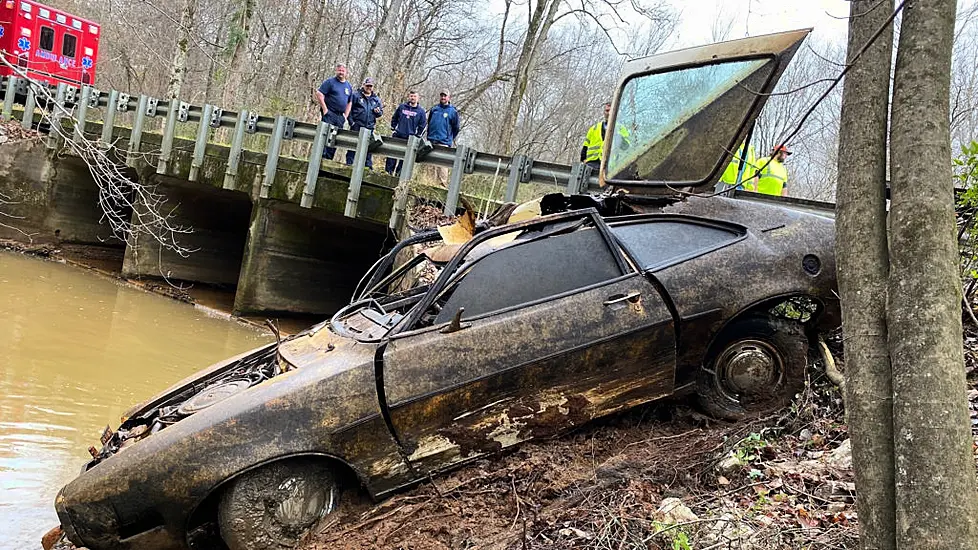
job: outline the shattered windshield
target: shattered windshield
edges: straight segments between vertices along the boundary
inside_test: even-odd
[[[718,167],[737,136],[758,96],[777,64],[770,58],[733,61],[639,76],[627,81],[618,100],[615,124],[606,170],[608,180],[619,180],[674,183],[704,181]]]

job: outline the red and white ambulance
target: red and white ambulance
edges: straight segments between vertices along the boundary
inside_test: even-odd
[[[31,0],[0,0],[0,54],[10,63],[26,71],[29,77],[54,84],[63,82],[75,86],[90,84],[94,82],[101,28],[99,24]],[[16,74],[9,66],[0,63],[0,75]]]

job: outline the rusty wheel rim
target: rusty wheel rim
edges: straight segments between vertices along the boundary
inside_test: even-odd
[[[765,341],[745,338],[730,345],[720,354],[715,364],[715,383],[720,392],[729,400],[737,402],[749,396],[771,395],[781,385],[784,371],[784,360],[776,348]]]

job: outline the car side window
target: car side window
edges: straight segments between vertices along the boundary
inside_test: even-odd
[[[617,238],[637,262],[639,268],[645,271],[652,271],[715,249],[740,239],[745,233],[731,229],[688,221],[668,220],[651,220],[611,226],[612,234]]]
[[[461,275],[454,283],[450,283],[435,320],[435,324],[450,321],[460,307],[464,308],[463,320],[492,312],[537,301],[613,279],[622,275],[622,271],[602,235],[597,229],[590,227],[522,243],[518,240],[460,267]]]

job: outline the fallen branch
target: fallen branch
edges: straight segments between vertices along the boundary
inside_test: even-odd
[[[978,328],[978,318],[971,307],[966,298],[962,298],[962,303],[963,309],[967,312],[970,319],[976,328]]]
[[[825,374],[832,383],[839,387],[843,395],[843,399],[845,399],[845,393],[846,385],[844,375],[838,369],[832,354],[821,335],[818,336],[818,346],[824,366]]]

